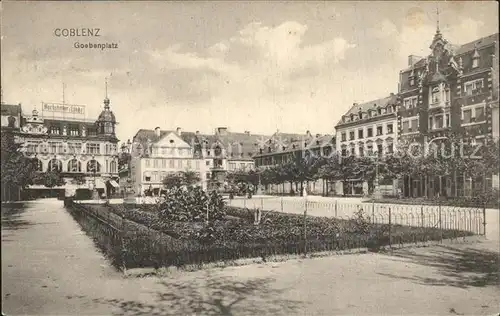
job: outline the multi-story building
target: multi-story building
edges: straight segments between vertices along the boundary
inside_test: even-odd
[[[331,135],[323,135],[317,134],[313,136],[308,130],[305,135],[291,134],[282,135],[278,134],[273,135],[269,140],[265,142],[265,146],[260,146],[257,153],[254,157],[256,167],[263,168],[267,168],[282,165],[291,162],[299,162],[310,157],[321,157],[326,158],[331,157],[335,150],[335,137]],[[292,192],[300,193],[300,188],[297,183],[293,183],[286,181],[281,184],[265,184],[264,188],[266,193],[273,194],[288,194]],[[325,181],[320,179],[315,181],[306,181],[306,189],[311,194],[319,194],[326,195],[335,188],[329,185],[330,189]]]
[[[454,45],[445,40],[438,27],[430,46],[431,52],[427,57],[408,56],[408,67],[400,72],[399,93],[402,103],[398,118],[398,130],[402,141],[407,142],[415,141],[428,144],[435,140],[437,144],[453,133],[474,137],[479,144],[485,136],[492,136],[492,110],[498,103],[498,89],[493,89],[498,84],[498,34],[484,37],[463,45]],[[452,176],[440,177],[429,175],[430,179],[405,177],[402,187],[404,196],[457,196],[470,195],[475,186],[491,186],[491,176],[485,179],[474,178],[470,175],[457,174]]]
[[[254,134],[247,131],[243,133],[231,132],[225,127],[218,127],[213,134],[202,134],[198,132],[186,132],[179,128],[175,130],[162,130],[158,128],[151,130],[142,129],[137,132],[131,144],[124,146],[133,148],[139,144],[141,148],[141,154],[137,155],[138,150],[131,149],[131,162],[127,172],[124,166],[122,179],[129,177],[133,185],[135,194],[142,194],[144,190],[152,188],[154,193],[161,189],[163,180],[169,172],[176,172],[189,169],[199,173],[202,187],[209,190],[216,189],[223,189],[227,183],[226,176],[228,172],[240,170],[254,170],[254,155],[258,153],[258,149],[272,137]],[[172,152],[183,152],[183,156],[171,155],[170,149],[159,157],[154,157],[154,147],[164,144],[166,137],[171,137],[168,142],[180,147]],[[166,159],[165,168],[159,161],[157,169],[150,161],[150,167],[146,168],[146,161],[153,158]],[[290,138],[291,134],[278,133],[283,137]]]
[[[53,193],[61,194],[65,190],[67,195],[77,194],[81,197],[92,197],[92,192],[108,196],[112,195],[118,187],[118,173],[117,146],[118,140],[115,134],[116,119],[114,114],[110,109],[110,100],[106,97],[104,101],[104,108],[97,120],[90,120],[74,114],[83,114],[85,110],[83,106],[63,104],[42,104],[42,116],[35,108],[30,115],[22,115],[19,136],[24,148],[24,153],[38,161],[38,172],[58,171],[66,183],[62,186],[48,189],[44,184],[32,185],[26,191],[31,195],[38,196]]]
[[[385,154],[392,154],[398,139],[397,118],[397,113],[399,105],[398,97],[392,93],[389,96],[379,99],[359,104],[355,103],[336,125],[336,150],[342,157],[353,156],[363,157],[365,156],[377,159]],[[336,191],[344,195],[358,195],[367,194],[368,184],[362,179],[350,179],[347,181],[338,181],[336,184]],[[379,189],[385,194],[394,194],[398,183],[392,181],[384,182],[382,178],[379,184]]]
[[[205,161],[202,156],[195,152],[195,148],[190,143],[191,138],[189,133],[183,133],[179,128],[175,131],[162,131],[158,126],[153,130],[140,129],[135,135],[131,144],[129,173],[131,185],[133,192],[137,195],[142,195],[148,190],[152,191],[153,195],[158,195],[163,187],[163,180],[170,174],[182,171],[192,171],[197,172],[201,180],[201,185],[206,189],[206,173],[207,167]]]

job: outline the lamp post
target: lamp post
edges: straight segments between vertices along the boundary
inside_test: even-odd
[[[376,171],[374,182],[374,190],[373,195],[375,199],[379,199],[381,198],[381,194],[379,190],[379,166],[379,156],[378,158],[379,153],[376,149],[373,153],[373,157],[375,162],[375,173]]]

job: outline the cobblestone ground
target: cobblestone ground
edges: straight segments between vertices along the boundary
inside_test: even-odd
[[[2,206],[2,308],[5,315],[193,315],[303,315],[366,314],[403,315],[493,315],[500,310],[500,288],[498,284],[499,221],[498,212],[488,212],[488,239],[482,243],[450,244],[435,247],[399,250],[391,254],[362,254],[264,264],[184,273],[174,273],[168,277],[130,278],[126,279],[110,265],[63,207],[62,202],[54,200],[27,202],[23,207],[9,208]]]

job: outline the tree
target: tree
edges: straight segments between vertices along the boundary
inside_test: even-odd
[[[200,182],[201,178],[197,172],[188,170],[189,171],[183,171],[176,173],[169,174],[163,181],[164,186],[168,189],[181,187],[182,186],[186,186],[190,187]]]
[[[25,156],[21,150],[22,146],[16,142],[13,134],[8,132],[3,132],[1,135],[1,182],[5,185],[12,185],[24,188],[29,185],[33,184],[33,179],[35,178],[36,170],[36,161],[33,159]]]

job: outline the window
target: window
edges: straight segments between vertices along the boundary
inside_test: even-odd
[[[144,181],[147,182],[151,181],[151,174],[148,172],[144,172]]]
[[[368,144],[367,147],[367,154],[368,156],[372,156],[373,154],[373,146],[372,144]]]
[[[151,166],[151,162],[150,159],[146,159],[145,162],[145,167],[148,168]]]
[[[341,141],[346,141],[346,134],[344,131],[341,135]]]
[[[393,132],[393,124],[387,124],[387,134],[392,134]]]
[[[475,109],[475,120],[476,122],[480,122],[485,121],[485,117],[484,108],[482,107],[478,107],[476,108]]]
[[[378,144],[377,147],[377,152],[379,156],[383,154],[383,148],[382,144]]]
[[[382,126],[377,126],[377,136],[382,135],[383,134],[383,130]]]
[[[117,163],[115,161],[111,161],[110,164],[110,172],[112,173],[116,173],[117,171]]]
[[[62,163],[61,161],[56,159],[53,159],[49,161],[48,166],[48,171],[52,171],[61,172],[62,170]]]
[[[364,137],[363,133],[363,129],[359,129],[358,132],[358,138],[361,139]]]
[[[351,147],[351,155],[354,156],[355,154],[355,148],[353,147]]]
[[[363,146],[359,146],[358,151],[359,151],[359,155],[360,157],[364,156],[364,148]]]
[[[234,163],[229,163],[229,170],[235,170],[236,168],[236,164]]]
[[[206,166],[210,166],[210,161],[206,161]]]
[[[61,133],[60,126],[55,125],[51,125],[53,126],[50,126],[49,133],[51,134],[55,134],[57,135]]]
[[[197,160],[195,163],[195,167],[198,171],[200,168],[200,161]]]
[[[162,161],[162,168],[166,168],[167,164],[167,161],[164,159],[160,160]]]
[[[463,123],[466,124],[471,123],[472,121],[472,109],[467,109],[469,110],[464,110],[463,113]]]
[[[443,116],[441,115],[436,115],[435,118],[435,129],[440,129],[444,127],[443,124]]]
[[[104,125],[104,133],[111,134],[113,134],[114,133],[113,128],[113,123],[109,122],[105,122]]]
[[[183,161],[179,159],[177,164],[179,169],[183,168]]]
[[[472,60],[472,68],[476,68],[479,67],[479,55],[476,50]]]
[[[79,136],[79,129],[78,125],[69,125],[68,128],[68,134],[71,136]]]
[[[417,96],[413,96],[411,97],[405,98],[403,102],[404,103],[404,107],[408,109],[415,108],[417,105]]]
[[[240,163],[240,168],[241,170],[245,170],[246,168],[246,164],[244,163]]]
[[[354,131],[352,131],[348,134],[350,135],[349,139],[352,140],[356,139],[355,138],[355,134]]]
[[[389,143],[387,146],[387,153],[391,154],[394,152],[393,145],[394,147],[393,143]]]
[[[154,168],[158,168],[159,166],[159,160],[157,159],[153,159],[153,162]]]
[[[86,146],[86,150],[88,154],[99,154],[100,152],[100,144],[94,143],[87,143]]]
[[[483,79],[477,79],[477,80],[466,82],[464,85],[465,94],[468,96],[474,95],[480,93],[483,87]]]
[[[87,163],[87,172],[100,172],[100,163],[93,159]]]
[[[367,137],[372,137],[373,135],[373,129],[371,128],[367,128]]]
[[[170,160],[169,163],[169,167],[171,168],[175,168],[175,160]]]
[[[431,103],[434,104],[439,103],[440,101],[440,94],[441,92],[439,87],[434,87],[431,92]]]
[[[410,76],[410,86],[414,86],[415,82],[415,77],[414,76]]]
[[[410,122],[408,121],[404,121],[402,125],[403,127],[403,133],[407,133],[410,132],[409,127],[410,125],[409,124]]]
[[[192,161],[190,160],[185,161],[187,162],[187,167],[190,168],[192,167]]]
[[[431,129],[433,129],[434,128],[433,123],[433,116],[429,116],[429,124],[428,128]]]
[[[81,161],[80,163],[77,159],[73,159],[68,162],[68,172],[81,172]]]
[[[341,151],[341,153],[342,157],[346,157],[347,155],[347,151],[344,147]]]
[[[418,119],[413,119],[411,122],[411,131],[413,132],[417,132],[418,130]]]
[[[450,114],[445,114],[445,127],[449,127],[451,126],[450,123],[451,123],[450,120]]]

